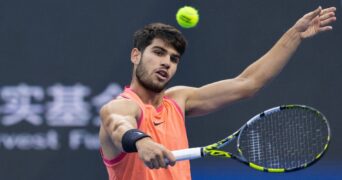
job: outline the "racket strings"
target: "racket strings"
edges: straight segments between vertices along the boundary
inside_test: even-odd
[[[269,168],[284,168],[289,169],[303,166],[312,161],[322,152],[327,141],[327,137],[329,134],[326,122],[315,112],[304,109],[297,109],[287,109],[264,116],[252,123],[242,131],[239,140],[239,147],[242,152],[243,156],[251,162]]]

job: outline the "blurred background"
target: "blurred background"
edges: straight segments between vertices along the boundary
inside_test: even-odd
[[[181,29],[189,41],[189,46],[181,61],[178,71],[170,86],[177,85],[199,86],[222,79],[235,77],[248,65],[260,57],[302,16],[320,5],[324,7],[337,6],[337,21],[333,24],[334,30],[304,41],[299,49],[283,72],[258,94],[254,98],[237,103],[212,114],[196,118],[188,118],[186,122],[191,147],[205,145],[216,141],[234,132],[255,114],[271,107],[283,104],[305,104],[316,108],[323,112],[329,120],[332,130],[332,140],[328,152],[318,163],[304,170],[283,174],[272,174],[260,172],[232,160],[210,159],[200,159],[191,161],[193,179],[342,179],[342,159],[341,150],[342,122],[340,116],[342,105],[342,29],[340,12],[342,0],[289,0],[285,1],[263,0],[170,0],[166,1],[154,0],[129,0],[125,1],[111,0],[96,1],[86,0],[0,0],[0,179],[13,180],[107,179],[107,175],[98,150],[99,146],[97,137],[99,126],[98,111],[101,106],[121,92],[123,87],[130,83],[131,77],[130,51],[132,47],[132,34],[139,28],[151,22],[162,22],[179,27],[174,19],[177,9],[185,5],[191,5],[198,9],[200,14],[200,21],[197,27],[192,29]]]

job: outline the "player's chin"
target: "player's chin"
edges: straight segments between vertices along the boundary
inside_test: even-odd
[[[157,88],[155,89],[160,89],[158,90],[163,91],[165,88],[167,84],[167,82],[163,83],[157,83],[155,87]]]
[[[166,87],[168,82],[163,82],[157,81],[159,82],[155,82],[153,86],[153,88],[155,91],[156,92],[162,92],[165,88]]]

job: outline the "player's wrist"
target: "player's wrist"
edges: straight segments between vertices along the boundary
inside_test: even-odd
[[[122,142],[122,147],[124,151],[129,153],[130,152],[137,152],[136,142],[140,140],[145,138],[149,138],[150,136],[143,132],[137,129],[131,129],[127,131],[126,131],[122,137],[121,144]]]
[[[301,37],[301,33],[303,33],[296,28],[297,27],[293,27],[291,28],[286,32],[286,36],[289,38],[287,39],[300,41],[304,38]]]
[[[282,48],[286,50],[287,49],[291,51],[295,50],[300,44],[302,42],[302,38],[299,31],[297,30],[295,29],[297,28],[292,27],[286,32],[278,42],[277,44],[279,44]]]

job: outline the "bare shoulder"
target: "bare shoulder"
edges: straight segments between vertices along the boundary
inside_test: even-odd
[[[187,99],[188,96],[191,95],[196,88],[195,87],[183,86],[175,86],[173,87],[172,87],[166,90],[165,93],[168,97],[175,98],[180,98]]]
[[[165,95],[170,98],[171,98],[176,101],[179,106],[180,106],[184,113],[185,112],[186,114],[186,108],[187,102],[189,98],[190,97],[191,97],[197,88],[193,87],[185,86],[175,86],[170,88],[165,91]]]
[[[103,106],[102,107],[100,111],[101,118],[104,120],[107,117],[113,114],[115,114],[125,116],[131,116],[137,118],[140,116],[140,109],[137,103],[129,99],[122,98],[118,98],[107,103]]]

